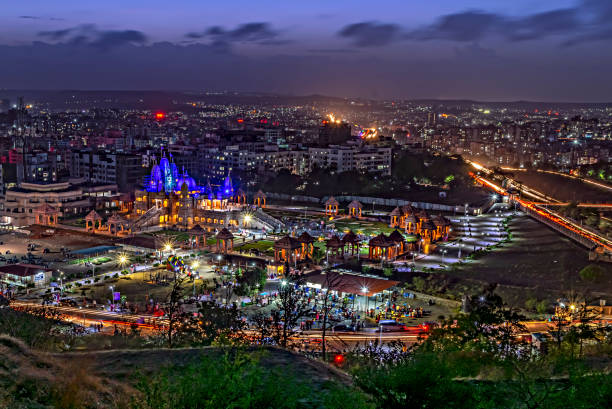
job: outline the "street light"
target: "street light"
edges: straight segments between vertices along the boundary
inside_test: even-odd
[[[113,293],[114,288],[113,286],[109,286],[109,288],[111,292],[111,301],[114,308],[114,291]]]
[[[364,295],[365,298],[366,296],[366,312],[367,314],[369,303],[369,297],[367,296],[368,290],[369,289],[365,286],[361,288],[361,290]]]
[[[63,295],[63,289],[64,291],[63,282],[64,272],[60,271],[60,295]]]
[[[195,285],[196,279],[199,279],[200,278],[199,274],[197,274],[193,276],[193,298],[195,298]]]

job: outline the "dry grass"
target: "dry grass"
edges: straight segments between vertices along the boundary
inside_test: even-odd
[[[127,407],[127,398],[131,391],[129,384],[123,384],[112,379],[99,376],[93,369],[93,358],[83,355],[67,359],[60,355],[54,355],[30,349],[20,340],[4,335],[0,335],[0,408],[43,407],[36,403],[43,402],[50,407],[61,409],[102,408],[116,409]]]
[[[132,400],[138,398],[139,392],[132,387],[138,376],[154,376],[163,366],[176,366],[180,367],[198,362],[202,356],[213,356],[224,353],[222,349],[214,347],[173,349],[119,349],[93,352],[47,353],[31,349],[20,340],[4,335],[0,335],[0,409],[11,408],[40,408],[79,409],[92,408],[115,409],[129,408]],[[334,381],[347,386],[352,385],[352,380],[348,375],[332,366],[277,348],[268,348],[261,356],[260,364],[270,370],[275,370],[285,374],[292,374],[298,379],[313,381],[314,385],[322,385],[328,381]]]

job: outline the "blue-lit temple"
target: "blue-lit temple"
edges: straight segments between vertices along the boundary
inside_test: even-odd
[[[199,225],[210,230],[214,228],[244,226],[244,212],[246,205],[246,194],[240,189],[235,189],[229,174],[220,185],[212,185],[209,180],[205,185],[198,184],[184,169],[179,170],[171,157],[163,155],[158,164],[153,165],[150,175],[145,178],[142,190],[137,190],[135,194],[134,210],[135,214],[135,223],[149,226],[164,225],[188,228]]]

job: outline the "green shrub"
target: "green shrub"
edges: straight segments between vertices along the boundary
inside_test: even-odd
[[[539,302],[538,302],[536,306],[536,311],[541,314],[544,314],[548,312],[550,305],[548,301],[547,300],[543,300]]]
[[[579,275],[582,280],[585,281],[595,282],[600,280],[604,277],[605,273],[604,269],[598,265],[595,264],[591,264],[580,270]]]
[[[538,303],[537,299],[533,298],[530,298],[525,301],[525,308],[529,311],[535,311]]]

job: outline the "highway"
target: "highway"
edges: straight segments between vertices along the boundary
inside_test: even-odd
[[[612,253],[612,240],[592,230],[588,229],[565,217],[557,213],[546,208],[537,202],[528,201],[512,195],[511,200],[519,204],[529,214],[534,215],[538,215],[543,218],[558,225],[604,249],[607,252]],[[476,180],[501,195],[506,196],[511,196],[506,189],[491,181],[482,176],[470,173]],[[539,203],[545,202],[546,203],[552,199],[542,193],[538,192],[523,185],[521,191],[529,196],[538,198]],[[490,175],[494,172],[475,162],[468,161],[476,170],[480,171],[486,175]]]

